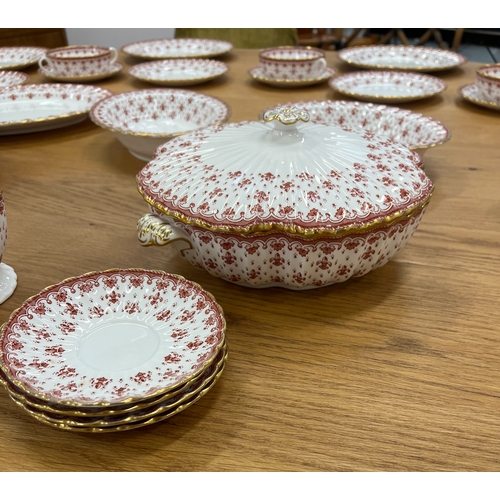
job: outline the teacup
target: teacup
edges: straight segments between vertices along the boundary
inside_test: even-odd
[[[71,46],[61,47],[49,50],[39,61],[39,66],[43,69],[47,68],[56,74],[66,76],[78,76],[98,74],[104,73],[110,70],[111,66],[116,60],[118,55],[117,50],[113,47],[109,48],[91,45],[83,45],[81,46]]]
[[[479,92],[485,100],[500,102],[500,64],[495,65],[487,65],[480,68],[476,71],[477,79],[476,84]]]
[[[322,75],[327,67],[324,50],[311,47],[290,46],[267,48],[260,51],[259,58],[262,71],[266,77],[276,80],[306,80],[318,78]]]

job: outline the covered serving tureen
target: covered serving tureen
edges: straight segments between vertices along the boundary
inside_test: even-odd
[[[137,174],[139,191],[150,206],[150,213],[140,219],[138,225],[139,241],[144,245],[174,243],[180,253],[195,266],[206,270],[213,275],[244,286],[257,287],[279,286],[294,289],[314,288],[344,281],[352,277],[361,276],[385,264],[402,249],[419,224],[431,196],[433,185],[422,169],[422,160],[418,154],[390,139],[367,132],[354,132],[349,129],[309,122],[305,111],[292,107],[281,107],[265,112],[263,122],[246,122],[226,124],[198,130],[173,140],[157,149],[155,158]]]

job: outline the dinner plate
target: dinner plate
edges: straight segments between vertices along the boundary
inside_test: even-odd
[[[330,79],[328,85],[341,94],[361,100],[379,103],[393,103],[408,102],[430,97],[444,91],[447,86],[443,80],[426,74],[394,71],[365,71],[349,73]]]
[[[220,61],[205,59],[187,58],[189,59],[171,59],[144,63],[133,66],[129,70],[129,74],[138,79],[152,84],[168,86],[183,86],[199,84],[213,79],[225,74],[228,70],[227,65]]]
[[[297,88],[321,83],[331,78],[336,74],[336,70],[332,68],[326,68],[324,72],[319,77],[311,79],[303,80],[281,79],[273,79],[266,76],[260,66],[249,70],[249,73],[255,80],[272,86],[286,88]]]
[[[0,87],[8,87],[22,84],[26,82],[29,78],[27,74],[21,72],[11,71],[0,71]]]
[[[484,98],[482,93],[479,90],[476,83],[472,83],[460,87],[458,91],[461,96],[466,100],[475,104],[492,109],[496,110],[500,110],[500,102],[488,100]]]
[[[46,53],[47,49],[40,47],[21,46],[17,47],[0,47],[0,69],[20,69],[31,65],[37,63],[42,56]]]
[[[233,45],[229,42],[221,40],[190,38],[172,38],[170,39],[160,39],[135,42],[123,46],[121,50],[127,54],[132,56],[150,59],[185,58],[192,58],[215,57],[226,53],[233,49]]]
[[[55,81],[64,82],[80,83],[97,81],[108,78],[115,75],[121,71],[123,67],[122,63],[115,62],[110,65],[108,70],[104,72],[96,74],[80,75],[67,75],[58,73],[50,68],[45,66],[39,69],[39,72],[48,78]]]
[[[386,105],[349,101],[338,101],[327,100],[323,101],[305,101],[282,104],[278,106],[294,106],[309,112],[310,120],[327,125],[338,125],[345,128],[372,133],[389,137],[403,144],[413,150],[417,150],[421,157],[425,150],[442,144],[450,139],[451,134],[448,128],[440,122],[430,117],[404,109]],[[261,114],[262,115],[268,110],[264,110]]]
[[[34,85],[25,85],[0,89],[0,135],[8,135],[35,132],[54,129],[74,124],[84,120],[93,105],[104,98],[114,95],[108,90],[90,85],[62,84],[36,84]]]
[[[44,401],[78,407],[96,407],[105,408],[111,405],[133,403],[168,392],[198,375],[215,359],[224,342],[225,322],[221,309],[212,296],[198,285],[179,276],[157,271],[134,269],[116,269],[77,276],[47,288],[28,300],[13,313],[2,329],[0,341],[0,360],[6,379],[22,391]]]
[[[467,60],[463,55],[447,50],[438,49],[422,46],[388,45],[374,45],[370,46],[353,47],[340,50],[338,53],[339,58],[350,65],[366,69],[391,69],[413,71],[431,72],[450,69],[462,64]]]

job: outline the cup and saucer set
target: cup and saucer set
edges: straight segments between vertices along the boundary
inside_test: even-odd
[[[459,92],[464,99],[475,104],[495,110],[500,111],[500,64],[482,66],[482,67],[477,70],[476,75],[477,77],[476,82],[462,86],[459,90]]]
[[[324,52],[320,49],[309,47],[290,47],[276,47],[264,49],[260,52],[259,56],[260,66],[249,70],[249,73],[256,81],[278,87],[302,87],[317,84],[326,81],[335,75],[336,71],[332,68],[328,68]]]
[[[69,46],[52,49],[48,51],[39,61],[40,72],[46,77],[52,80],[62,82],[73,82],[78,83],[102,80],[116,74],[122,70],[123,66],[116,61],[118,54],[116,49],[112,47],[108,48],[92,45],[83,45],[81,46]]]

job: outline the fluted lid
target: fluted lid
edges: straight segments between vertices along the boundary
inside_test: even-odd
[[[433,186],[423,170],[420,156],[395,141],[366,132],[362,134],[347,129],[308,122],[307,112],[294,108],[277,108],[266,113],[263,122],[249,122],[233,123],[199,130],[174,139],[158,149],[156,158],[146,165],[137,176],[138,186],[146,201],[161,211],[186,223],[217,231],[250,234],[273,231],[282,231],[303,236],[328,235],[332,236],[371,227],[375,224],[385,225],[420,208],[428,202]]]

